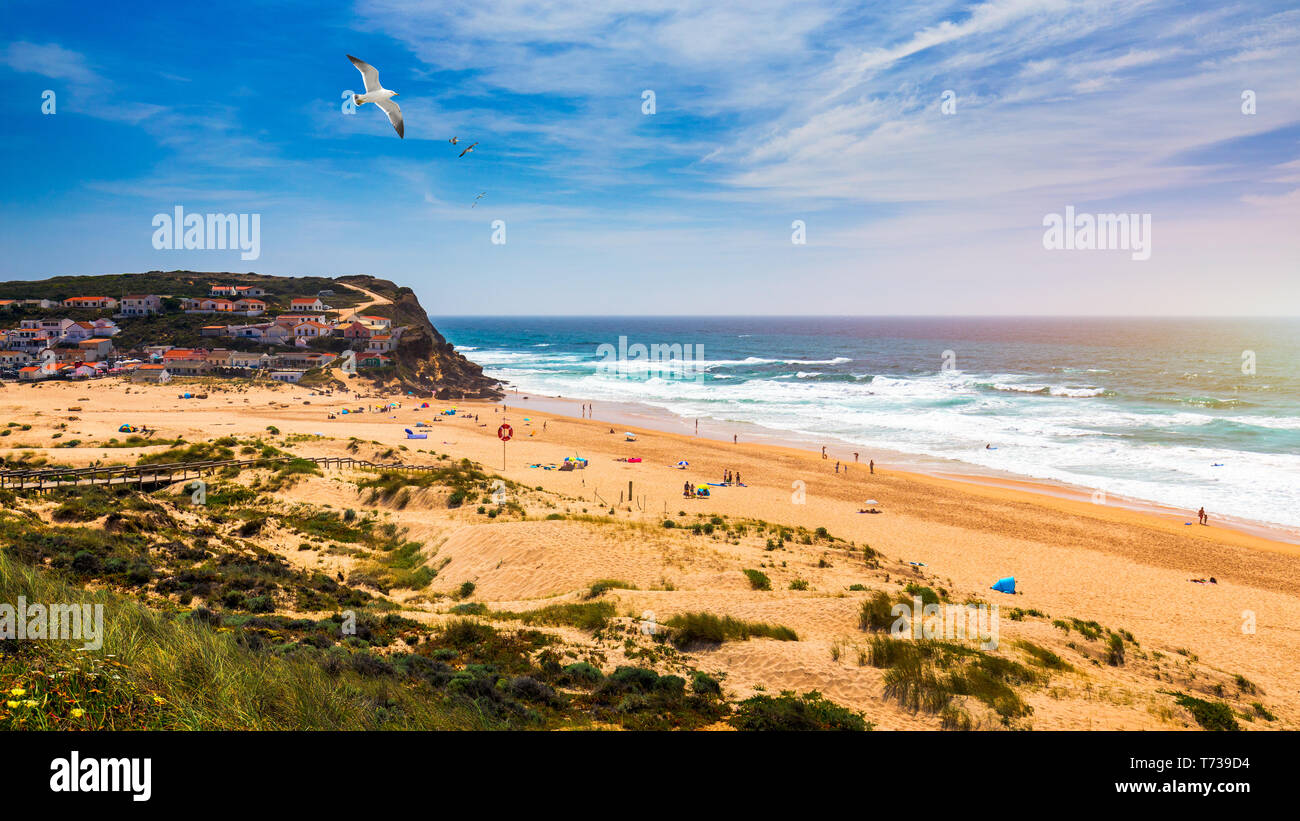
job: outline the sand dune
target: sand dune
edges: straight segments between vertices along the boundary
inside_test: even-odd
[[[868,636],[858,629],[857,612],[866,594],[849,587],[896,590],[909,579],[945,590],[954,602],[976,600],[1041,611],[1046,619],[1001,620],[1001,653],[1014,654],[1016,639],[1051,648],[1077,668],[1028,693],[1035,728],[1171,728],[1188,723],[1158,691],[1165,686],[1209,686],[1242,675],[1257,685],[1279,721],[1251,728],[1299,726],[1300,550],[1295,545],[1225,528],[1185,527],[1185,515],[1152,514],[1034,492],[1033,485],[998,487],[905,473],[879,463],[873,477],[860,464],[839,475],[818,454],[643,431],[630,443],[604,423],[458,401],[455,418],[435,415],[447,402],[417,410],[413,397],[385,397],[405,405],[393,415],[367,413],[328,420],[326,412],[378,403],[378,398],[323,396],[293,385],[210,391],[207,400],[176,400],[180,386],[144,387],[102,383],[8,386],[0,392],[0,420],[32,425],[0,440],[0,452],[12,462],[25,454],[59,463],[128,462],[157,447],[100,448],[123,422],[149,425],[161,437],[264,436],[273,425],[295,453],[428,461],[442,454],[469,458],[529,490],[514,493],[530,519],[490,521],[470,510],[447,511],[444,496],[422,491],[403,509],[365,503],[346,472],[331,471],[285,492],[283,501],[372,509],[426,545],[426,561],[440,571],[428,590],[395,596],[432,621],[448,608],[446,597],[463,581],[475,582],[474,600],[499,610],[521,610],[577,599],[595,581],[614,578],[637,588],[607,592],[627,626],[650,610],[659,621],[695,610],[787,626],[800,634],[797,642],[753,639],[689,653],[694,665],[725,674],[725,686],[734,693],[814,689],[863,711],[883,728],[935,727],[935,716],[910,713],[882,697],[881,671],[857,661]],[[735,523],[761,521],[830,531],[841,543],[792,544],[771,552],[759,536],[738,543],[661,526],[665,518],[687,526],[716,517]],[[1093,666],[1051,619],[1091,620],[1133,633],[1143,654],[1123,667]],[[738,470],[749,487],[716,488],[709,499],[683,499],[682,482],[719,481],[724,469]],[[589,459],[589,469],[570,472],[532,468],[577,454]],[[356,562],[339,557],[293,557],[291,561],[316,561],[331,572],[347,572]],[[1004,574],[1016,576],[1021,594],[1003,597],[988,586]],[[762,567],[774,589],[753,591],[741,570]],[[434,418],[427,440],[407,440],[401,429]],[[494,432],[503,420],[515,426],[516,438],[503,449]],[[863,544],[883,554],[876,569],[860,558]],[[866,498],[878,499],[881,516],[856,513]],[[573,630],[558,629],[575,644],[592,640]],[[603,651],[619,659],[619,641],[606,639]],[[690,471],[671,467],[679,458],[691,461]],[[1192,584],[1190,579],[1210,576],[1216,585]],[[794,580],[807,582],[808,590],[789,589]],[[1253,613],[1255,633],[1242,630]],[[80,447],[52,447],[77,438]]]

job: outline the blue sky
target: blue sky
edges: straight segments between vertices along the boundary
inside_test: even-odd
[[[891,314],[1297,314],[1300,306],[1300,11],[1285,3],[999,0],[972,3],[716,2],[543,3],[370,0],[324,8],[318,3],[114,4],[9,1],[0,12],[0,75],[8,108],[0,133],[6,162],[0,278],[173,269],[328,275],[369,273],[411,285],[434,314]],[[243,262],[236,251],[155,251],[152,218],[179,205],[188,211],[261,214],[261,258]],[[1042,218],[1069,205],[1078,211],[1152,214],[1151,259],[1137,262],[1124,251],[1047,251]],[[400,141],[373,105],[343,114],[342,92],[362,89],[348,52],[373,63],[405,112],[406,138]],[[56,114],[40,112],[45,89],[56,91]],[[793,221],[806,224],[807,244],[791,244]],[[480,144],[462,160],[447,139]],[[492,244],[494,219],[506,223],[506,244]],[[1244,90],[1255,92],[1255,114],[1241,112]],[[944,90],[955,93],[955,114],[940,110]],[[655,92],[655,114],[641,113],[646,89]]]

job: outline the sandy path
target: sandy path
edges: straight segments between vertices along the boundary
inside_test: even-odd
[[[375,305],[392,304],[391,300],[367,289],[344,282],[338,283],[369,297],[370,301],[352,308],[344,308],[339,310],[338,322],[347,321],[361,312]]]

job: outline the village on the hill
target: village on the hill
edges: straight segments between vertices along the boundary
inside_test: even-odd
[[[1,328],[0,378],[29,382],[57,379],[78,380],[122,376],[137,382],[169,382],[173,377],[218,376],[255,378],[297,383],[310,371],[336,364],[342,355],[358,369],[382,369],[394,366],[391,356],[407,326],[395,325],[391,317],[361,313],[361,308],[334,308],[322,300],[333,296],[333,290],[281,300],[257,285],[213,284],[207,297],[180,298],[157,294],[129,294],[118,298],[97,295],[75,296],[62,299],[0,299],[0,312],[31,315],[18,320],[16,327]],[[179,346],[163,326],[154,337],[123,333],[131,324],[169,315],[213,315],[212,323],[198,327],[199,336],[211,344]],[[80,319],[61,315],[60,309],[76,312]],[[130,336],[129,345],[115,344],[115,339]]]

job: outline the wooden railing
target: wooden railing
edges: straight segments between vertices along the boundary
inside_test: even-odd
[[[155,485],[200,478],[213,472],[232,468],[236,470],[270,466],[296,461],[308,461],[324,468],[343,468],[410,471],[428,471],[444,469],[446,465],[409,465],[401,463],[384,463],[346,457],[268,457],[242,460],[216,460],[128,466],[123,465],[79,468],[39,468],[19,470],[0,470],[0,489],[23,490],[42,490],[62,487],[96,485]]]

